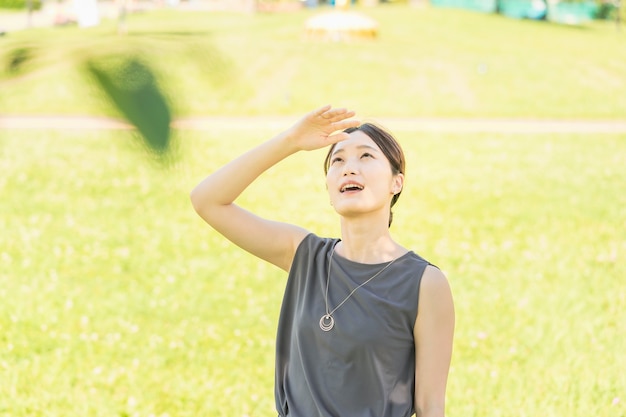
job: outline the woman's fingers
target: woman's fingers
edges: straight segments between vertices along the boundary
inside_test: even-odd
[[[317,149],[349,138],[349,135],[342,132],[341,131],[351,127],[357,127],[361,123],[357,120],[351,119],[355,114],[355,112],[344,108],[333,108],[329,105],[326,105],[310,112],[305,118],[291,128],[290,135],[298,148],[304,150]]]
[[[313,110],[312,114],[315,116],[321,116],[329,110],[331,109],[331,105],[326,105],[314,110]]]
[[[311,112],[311,114],[314,118],[317,117],[333,122],[345,119],[351,117],[355,115],[355,111],[350,111],[345,108],[334,108],[330,105],[326,105],[319,108]]]
[[[354,116],[354,112],[352,112],[352,115],[347,117],[347,120],[341,120],[333,123],[333,128],[337,130],[342,130],[353,127],[357,127],[361,124],[359,120],[355,119],[351,119],[352,116]]]
[[[344,108],[339,108],[335,109],[330,109],[323,113],[321,116],[325,119],[332,123],[340,121],[351,117],[355,115],[355,111],[350,111]]]

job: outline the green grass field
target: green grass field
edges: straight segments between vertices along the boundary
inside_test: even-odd
[[[286,275],[230,245],[197,218],[188,201],[188,192],[203,175],[271,134],[267,132],[216,131],[206,134],[184,133],[182,162],[165,170],[144,161],[138,150],[126,145],[126,133],[60,133],[35,131],[3,133],[0,164],[2,168],[0,211],[2,242],[0,253],[0,415],[12,416],[273,416],[273,351],[276,322]],[[407,188],[398,205],[393,231],[398,240],[442,267],[449,277],[455,295],[458,322],[448,395],[449,416],[625,416],[626,388],[623,324],[626,320],[625,255],[626,198],[624,194],[626,147],[623,136],[538,135],[530,137],[498,135],[426,135],[404,131],[401,136],[409,159]],[[270,171],[243,196],[242,203],[261,214],[301,224],[322,235],[337,235],[337,220],[327,203],[321,166],[322,153],[301,154]]]
[[[273,417],[274,337],[286,274],[231,245],[204,224],[191,207],[187,194],[205,174],[277,132],[223,127],[203,132],[175,131],[180,157],[169,167],[152,160],[126,131],[0,130],[0,416]],[[447,273],[456,300],[457,326],[447,403],[449,417],[626,417],[626,279],[626,136],[615,134],[445,134],[396,131],[408,158],[407,184],[396,210],[392,230],[397,240],[441,267]],[[576,28],[447,10],[411,9],[398,6],[367,11],[381,22],[381,37],[377,42],[346,44],[303,41],[302,24],[314,11],[283,15],[177,14],[162,12],[131,16],[130,35],[118,39],[111,22],[91,31],[63,28],[16,33],[0,40],[0,56],[26,44],[36,52],[17,73],[2,72],[0,79],[0,114],[117,114],[103,102],[80,68],[85,59],[138,50],[156,69],[178,115],[260,115],[295,114],[326,102],[351,106],[364,117],[403,116],[606,118],[623,120],[626,98],[624,34],[602,23]],[[321,235],[338,235],[338,222],[326,195],[322,169],[323,151],[299,154],[270,170],[242,196],[240,203],[264,216],[302,225]],[[160,45],[162,57],[145,45]]]

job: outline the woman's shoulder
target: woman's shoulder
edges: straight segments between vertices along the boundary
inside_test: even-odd
[[[420,267],[420,268],[424,268],[428,266],[435,267],[433,268],[438,268],[438,267],[420,255],[416,252],[412,250],[408,250],[404,257],[407,258],[408,262]]]
[[[418,279],[420,283],[424,281],[435,282],[439,282],[442,280],[447,281],[445,274],[439,269],[439,267],[429,261],[414,251],[408,251],[404,256],[405,260],[401,264],[406,271],[410,271],[410,274]]]
[[[335,245],[339,240],[338,238],[322,237],[313,232],[309,232],[304,238],[299,246],[304,246]]]
[[[304,238],[299,245],[296,252],[296,258],[309,257],[330,252],[339,240],[340,239],[327,237],[321,237],[310,231]]]

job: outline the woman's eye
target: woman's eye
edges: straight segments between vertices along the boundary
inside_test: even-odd
[[[335,158],[333,158],[331,162],[331,164],[333,164],[337,162],[341,162],[342,160],[341,158],[337,157]]]
[[[367,157],[371,157],[373,156],[369,153],[365,153],[361,156],[362,158]]]

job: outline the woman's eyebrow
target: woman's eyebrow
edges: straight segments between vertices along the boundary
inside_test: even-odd
[[[355,148],[360,149],[368,149],[377,152],[381,151],[380,150],[370,145],[364,144],[360,145],[359,145]],[[336,150],[330,155],[333,156],[341,152],[342,152],[346,151],[342,148]]]
[[[367,149],[372,150],[378,152],[379,150],[379,149],[370,145],[364,144],[362,145],[357,146],[358,149]]]

